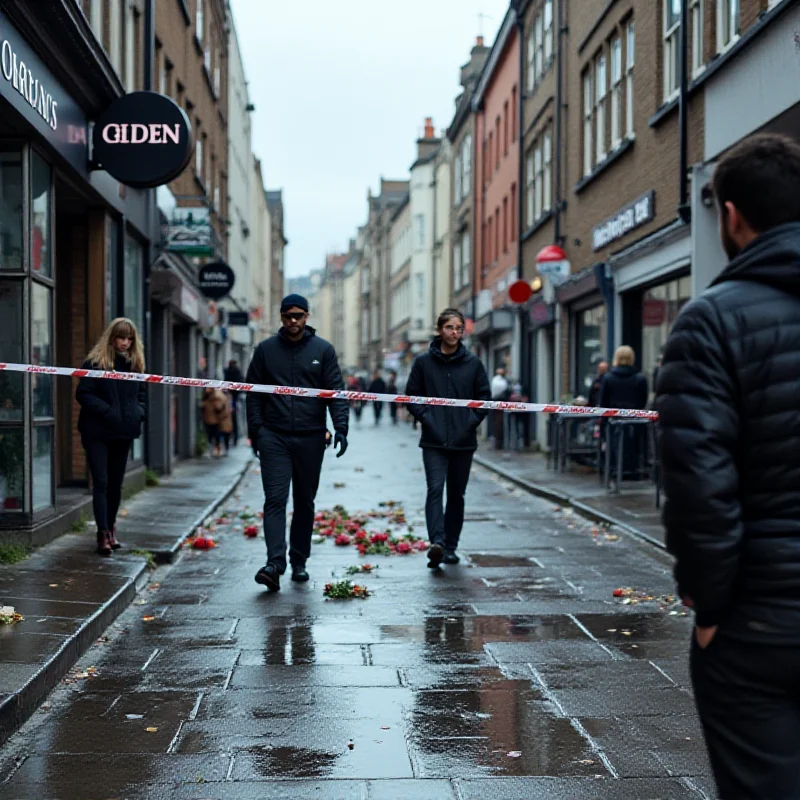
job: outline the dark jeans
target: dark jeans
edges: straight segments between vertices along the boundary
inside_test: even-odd
[[[84,437],[81,441],[86,452],[93,488],[93,510],[98,532],[111,530],[114,526],[121,501],[121,490],[131,446],[131,440],[127,439],[111,440],[107,441]]]
[[[232,424],[233,428],[232,433],[233,443],[235,447],[238,443],[239,436],[238,413],[238,395],[232,395]]]
[[[398,404],[393,402],[389,404],[389,412],[392,424],[397,424],[398,408]]]
[[[710,759],[721,800],[747,799],[786,800],[800,796],[800,646],[779,646],[741,642],[725,637],[723,628],[704,651],[693,638],[691,648],[691,674],[697,708],[703,727]]]
[[[465,503],[464,498],[469,478],[473,455],[473,451],[462,451],[433,448],[423,448],[423,460],[427,482],[426,521],[430,542],[441,544],[449,551],[456,551],[463,525]],[[446,488],[446,509],[443,509],[443,500]]]
[[[291,482],[293,501],[293,513],[290,531],[289,560],[293,566],[303,567],[310,555],[315,510],[314,506],[325,449],[325,432],[302,435],[284,435],[262,428],[258,437],[258,444],[262,482],[265,496],[263,524],[268,556],[267,563],[275,566],[281,575],[286,571],[286,510]]]
[[[375,420],[375,424],[379,424],[382,415],[383,407],[383,403],[375,401],[373,404],[373,408]]]

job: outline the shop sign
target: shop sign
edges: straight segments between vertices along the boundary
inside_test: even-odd
[[[245,311],[229,311],[227,314],[227,322],[228,326],[247,326],[249,323],[249,314]]]
[[[194,143],[190,121],[184,110],[168,97],[152,91],[139,91],[126,94],[116,100],[95,122],[92,139],[92,168],[104,170],[121,183],[136,188],[154,188],[168,183],[179,175],[189,163],[194,149]]]
[[[87,162],[87,122],[85,114],[63,89],[26,41],[13,26],[5,15],[0,11],[0,94],[65,158],[80,172],[85,173]]]
[[[592,243],[594,251],[598,251],[612,242],[621,238],[631,231],[645,224],[653,219],[655,215],[655,191],[650,191],[625,206],[612,217],[592,229]]]
[[[198,283],[199,287],[204,296],[211,299],[218,300],[228,295],[234,286],[235,280],[235,275],[231,267],[223,262],[214,262],[205,265],[199,270]]]
[[[643,302],[643,318],[642,323],[644,327],[659,327],[663,325],[666,320],[666,301],[661,299],[647,298]]]
[[[189,256],[213,256],[215,252],[215,244],[209,209],[202,207],[175,207],[168,219],[165,234],[165,249],[174,252],[179,252]]]
[[[529,309],[529,317],[531,325],[534,329],[537,329],[553,323],[555,319],[554,310],[554,305],[543,302],[534,302]]]

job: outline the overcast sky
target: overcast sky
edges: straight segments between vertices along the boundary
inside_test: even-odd
[[[437,132],[450,125],[459,91],[460,66],[466,62],[482,23],[486,44],[490,46],[508,8],[509,0],[312,0],[285,2],[278,0],[231,0],[254,112],[252,147],[262,164],[267,189],[283,188],[288,240],[287,275],[300,275],[322,266],[326,252],[345,250],[357,227],[365,222],[367,188],[377,191],[380,178],[407,178],[426,116],[433,116]]]

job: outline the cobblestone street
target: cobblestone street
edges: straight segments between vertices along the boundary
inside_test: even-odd
[[[702,739],[688,685],[687,662],[690,618],[660,600],[673,591],[669,560],[662,551],[623,532],[608,531],[475,468],[467,495],[467,521],[461,542],[462,564],[429,571],[424,553],[360,557],[353,547],[337,547],[331,539],[313,546],[308,585],[293,584],[285,576],[280,594],[267,594],[252,578],[264,561],[264,538],[245,538],[241,524],[219,525],[214,533],[219,546],[209,551],[184,550],[174,565],[162,568],[44,705],[2,749],[0,798],[368,798],[394,800],[565,798],[682,798],[713,796]],[[367,512],[390,500],[401,504],[416,535],[424,536],[424,477],[416,438],[407,427],[373,429],[371,424],[352,431],[350,451],[340,461],[327,454],[316,508]],[[380,568],[358,580],[374,593],[366,599],[325,600],[324,583],[344,577],[347,567],[369,561]],[[253,468],[223,509],[256,511],[263,502],[259,474]],[[612,596],[617,588],[629,588],[656,599]],[[385,520],[373,519],[369,530],[385,528]]]

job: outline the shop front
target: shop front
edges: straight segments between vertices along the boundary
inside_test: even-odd
[[[38,365],[80,365],[108,322],[117,314],[129,315],[146,334],[144,309],[145,267],[151,232],[147,212],[147,192],[122,188],[108,174],[91,171],[88,148],[88,121],[114,100],[117,90],[104,75],[89,75],[90,66],[75,62],[76,39],[62,36],[64,52],[51,53],[55,70],[38,55],[49,50],[26,39],[12,20],[16,4],[9,3],[0,14],[0,291],[0,360]],[[83,450],[75,427],[78,413],[72,382],[41,374],[4,373],[0,375],[0,528],[16,530],[21,540],[41,542],[59,534],[55,512],[73,497],[86,494],[69,487],[86,487],[88,476]],[[89,80],[95,88],[94,104],[78,99],[54,75],[74,76],[76,86]],[[131,450],[133,466],[144,463],[141,439]],[[136,481],[142,472],[131,468],[130,479]],[[47,25],[59,25],[62,21],[52,18]]]
[[[530,366],[530,372],[532,379],[531,402],[540,403],[548,403],[558,399],[556,395],[557,387],[556,364],[556,319],[559,307],[553,302],[547,302],[543,292],[538,292],[531,301],[528,307],[528,319]],[[548,421],[545,415],[536,413],[533,428],[533,438],[543,450],[549,448],[548,433]]]
[[[654,378],[666,340],[679,312],[692,297],[691,260],[691,227],[677,221],[638,242],[609,260],[614,279],[615,293],[616,343],[632,346],[636,354],[636,364],[647,379],[651,403],[654,395]]]

